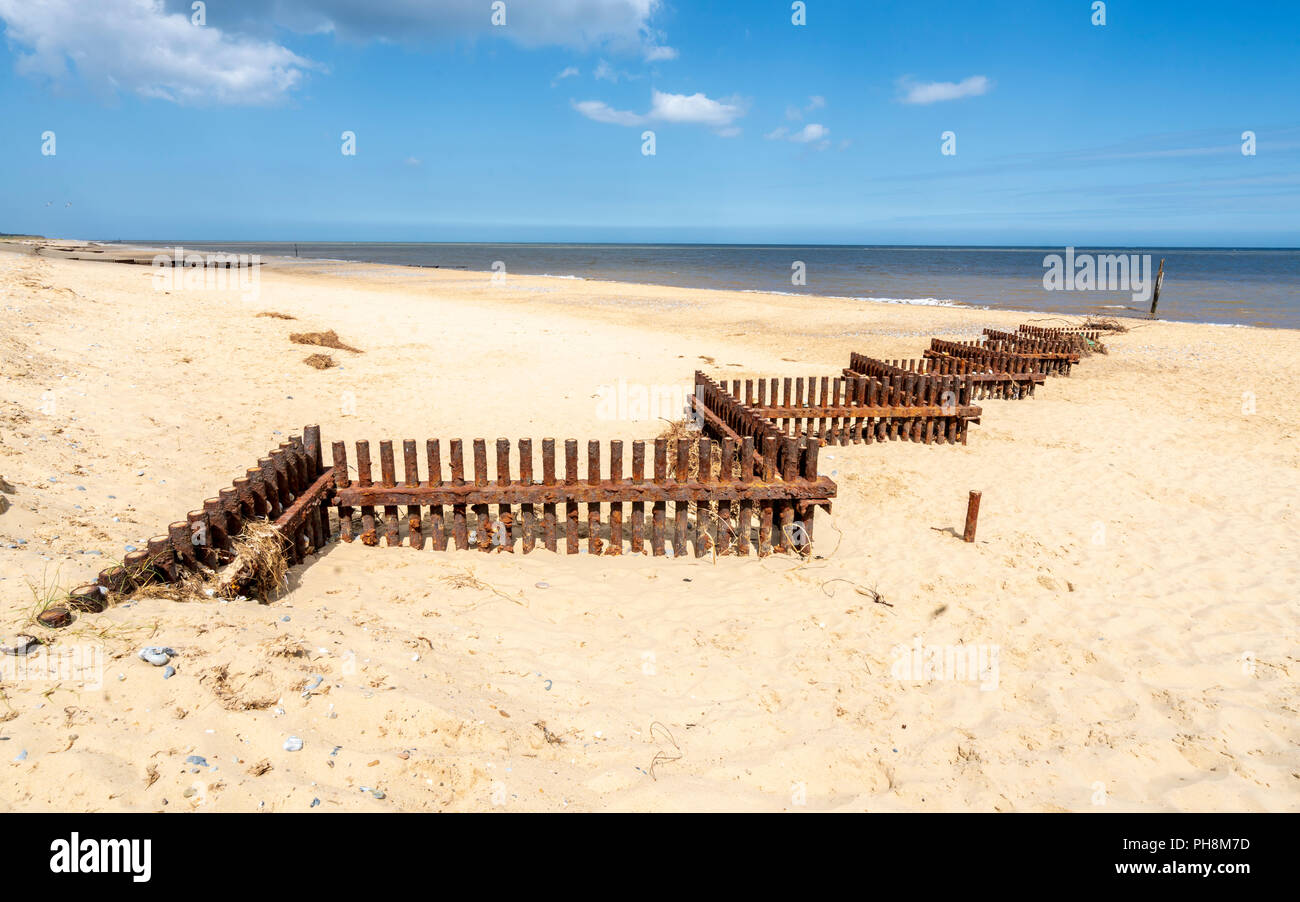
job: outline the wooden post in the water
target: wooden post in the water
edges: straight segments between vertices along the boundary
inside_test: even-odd
[[[964,541],[969,543],[974,542],[981,497],[981,492],[972,490],[969,494],[968,506],[963,537]]]
[[[1150,311],[1150,316],[1155,316],[1160,293],[1163,281],[1163,267],[1165,261],[1163,257],[1160,262],[1153,290],[1153,296]]]

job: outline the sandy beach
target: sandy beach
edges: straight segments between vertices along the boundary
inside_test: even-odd
[[[966,446],[890,444],[822,448],[820,469],[840,486],[832,514],[818,518],[816,560],[783,556],[689,560],[433,551],[337,544],[290,574],[288,591],[270,603],[137,599],[40,635],[52,646],[102,648],[103,684],[0,678],[0,808],[27,811],[635,810],[876,811],[1292,811],[1300,809],[1296,498],[1300,332],[1134,320],[1132,329],[1025,401],[988,400]],[[887,358],[916,358],[932,337],[975,339],[984,327],[1065,323],[1062,317],[551,278],[337,263],[271,261],[255,291],[156,289],[149,267],[37,257],[16,241],[0,247],[0,476],[0,603],[4,637],[28,631],[39,600],[82,583],[195,506],[305,424],[319,423],[324,440],[460,438],[653,439],[667,423],[608,415],[604,386],[689,387],[696,368],[720,377],[837,375],[853,350]],[[900,648],[996,648],[996,680],[899,678]],[[328,351],[339,366],[317,371],[289,332],[331,329],[361,352]],[[977,542],[958,539],[969,489],[984,493]],[[145,644],[174,648],[173,677],[135,657]]]

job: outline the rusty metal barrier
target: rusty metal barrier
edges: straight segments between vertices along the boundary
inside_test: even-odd
[[[691,405],[707,430],[720,437],[769,436],[814,439],[823,444],[845,445],[898,439],[927,443],[966,443],[969,424],[980,422],[981,408],[971,403],[975,390],[972,375],[906,374],[881,378],[863,376],[795,378],[791,377],[733,380],[730,388],[697,371]]]
[[[846,377],[902,378],[910,374],[969,376],[973,383],[974,401],[988,398],[1016,399],[1034,396],[1035,386],[1045,382],[1045,376],[1032,361],[1021,359],[1004,361],[998,366],[986,362],[957,357],[927,357],[920,359],[887,361],[852,352],[850,364],[843,372]]]
[[[473,439],[473,476],[466,480],[461,439],[448,441],[448,468],[444,471],[439,440],[425,442],[427,467],[421,479],[415,441],[403,441],[403,479],[398,483],[392,441],[379,442],[380,478],[373,480],[369,441],[357,441],[357,480],[350,480],[345,443],[333,442],[333,466],[324,466],[319,427],[312,425],[282,444],[183,520],[169,524],[167,535],[149,539],[146,550],[129,552],[121,564],[101,570],[96,584],[79,587],[69,594],[79,610],[102,610],[106,592],[126,592],[151,583],[175,583],[190,573],[216,569],[234,560],[236,539],[249,521],[270,522],[290,565],[300,563],[335,539],[376,544],[401,545],[404,525],[408,547],[422,549],[427,539],[434,550],[477,548],[482,551],[531,552],[539,542],[556,552],[561,531],[567,553],[578,553],[583,529],[590,554],[644,553],[647,539],[653,556],[718,553],[810,552],[815,508],[829,509],[838,486],[817,472],[818,443],[773,433],[715,442],[712,438],[632,441],[629,478],[624,477],[623,441],[608,442],[608,471],[602,472],[602,443],[587,442],[587,468],[579,474],[577,440],[564,441],[564,474],[557,477],[554,439],[541,441],[541,480],[534,478],[533,441],[497,439],[495,473],[488,479],[486,441]],[[511,475],[511,448],[517,448],[518,478]],[[330,507],[338,511],[337,533],[331,528]],[[651,473],[646,472],[647,444],[653,452]],[[585,524],[579,524],[579,506],[586,508]]]
[[[1100,338],[1102,334],[1102,330],[1086,326],[1066,326],[1040,327],[1027,324],[1021,324],[1017,326],[1017,331],[1033,337],[1050,338],[1068,336],[1083,336],[1094,340]]]
[[[1072,340],[1035,338],[1024,334],[1007,332],[986,327],[983,332],[989,345],[1016,353],[1044,360],[1048,365],[1055,364],[1058,368],[1063,365],[1068,366],[1079,362],[1081,355],[1076,343]]]
[[[997,369],[1008,369],[1020,361],[1028,361],[1032,366],[1034,371],[1049,375],[1057,374],[1068,375],[1071,364],[1070,355],[1059,355],[1048,353],[1019,351],[1006,343],[995,341],[950,341],[935,338],[931,340],[931,347],[923,352],[924,358],[959,358],[973,360],[990,365]]]
[[[1016,331],[1032,338],[1062,341],[1072,350],[1106,353],[1106,347],[1101,341],[1101,331],[1084,327],[1037,327],[1021,323]]]
[[[626,551],[644,554],[647,536],[652,556],[666,555],[687,556],[689,544],[698,558],[715,548],[719,553],[747,555],[752,543],[761,557],[773,550],[807,552],[811,546],[813,513],[818,505],[827,509],[838,488],[832,480],[817,474],[817,444],[789,437],[745,435],[716,443],[708,437],[652,440],[652,470],[646,474],[647,441],[631,442],[630,478],[624,476],[624,442],[612,439],[604,456],[601,441],[587,441],[586,469],[579,473],[579,442],[564,440],[564,474],[556,472],[556,440],[548,438],[541,441],[541,479],[536,479],[533,440],[496,440],[494,473],[489,477],[486,441],[472,440],[473,474],[466,477],[463,440],[449,440],[445,462],[442,443],[434,438],[425,442],[425,471],[421,475],[417,442],[402,441],[403,474],[398,481],[392,441],[379,442],[380,479],[374,482],[369,441],[356,442],[357,480],[349,479],[346,443],[333,442],[334,488],[330,503],[337,506],[341,541],[373,544],[401,545],[403,508],[408,548],[422,549],[427,537],[434,551],[477,547],[480,551],[531,552],[540,541],[547,550],[558,551],[561,530],[567,554],[579,553],[583,531],[578,508],[585,504],[586,553],[617,555]],[[672,525],[668,521],[668,504],[674,505]],[[624,519],[625,505],[630,505],[630,523]],[[517,476],[512,473],[512,455],[517,463]],[[692,463],[692,444],[699,455]]]
[[[186,519],[170,523],[167,534],[149,539],[145,549],[127,553],[122,563],[99,572],[97,585],[109,591],[123,591],[153,582],[176,582],[188,571],[219,567],[233,559],[233,542],[247,521],[269,521],[281,538],[283,550],[290,563],[298,563],[330,541],[330,526],[326,504],[334,482],[333,468],[323,467],[319,426],[310,425],[269,453],[226,488],[204,501],[202,508],[189,512]],[[91,596],[92,586],[74,589],[72,597]]]

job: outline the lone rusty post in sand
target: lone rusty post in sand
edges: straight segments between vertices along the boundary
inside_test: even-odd
[[[974,542],[981,497],[981,492],[972,490],[969,494],[968,506],[963,537],[964,541],[969,543]]]
[[[1163,282],[1163,268],[1165,260],[1163,257],[1159,264],[1158,271],[1153,289],[1152,302],[1149,315],[1153,317],[1155,316],[1160,293]]]

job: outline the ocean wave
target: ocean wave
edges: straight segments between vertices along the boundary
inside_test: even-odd
[[[964,303],[951,299],[927,298],[909,298],[887,297],[822,295],[805,292],[795,292],[779,290],[759,289],[738,289],[743,293],[752,293],[798,297],[826,298],[830,299],[892,304],[979,309],[990,309],[986,307],[981,307]]]
[[[972,307],[973,305],[966,304],[950,299],[922,298],[895,298],[873,297],[852,297],[848,299],[876,303],[947,307]],[[985,307],[976,309],[989,309]]]

